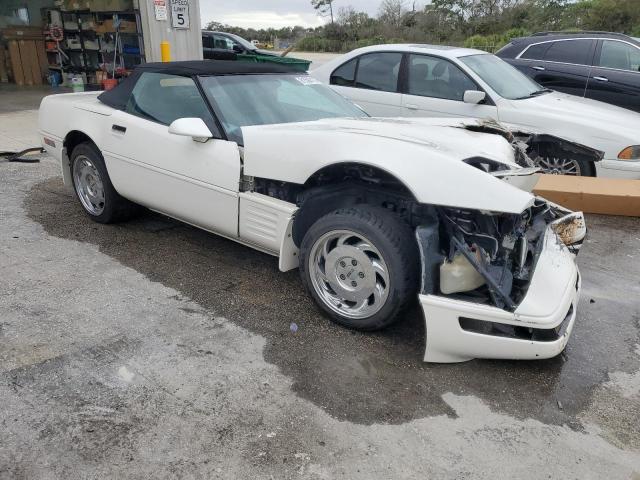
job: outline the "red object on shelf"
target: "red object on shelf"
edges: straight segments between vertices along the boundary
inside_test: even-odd
[[[118,85],[118,80],[116,79],[105,79],[102,81],[102,85],[105,91],[106,90],[110,90],[114,88]]]

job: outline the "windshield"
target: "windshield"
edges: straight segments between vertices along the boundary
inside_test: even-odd
[[[224,33],[234,41],[246,49],[251,50],[255,50],[256,48],[257,47],[243,38],[234,34],[228,33]]]
[[[230,140],[243,144],[240,129],[245,126],[303,122],[327,118],[346,117],[367,117],[366,113],[344,98],[308,75],[284,74],[257,74],[253,75],[237,75],[200,77],[200,81],[209,100],[212,104]]]
[[[498,57],[490,54],[478,54],[459,58],[460,60],[474,72],[498,94],[504,98],[512,100],[530,98],[534,96],[549,92],[550,90],[544,88],[535,82],[515,68]]]

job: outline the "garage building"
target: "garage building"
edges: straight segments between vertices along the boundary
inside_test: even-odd
[[[135,66],[141,63],[161,60],[161,41],[169,42],[171,60],[202,59],[201,23],[198,0],[1,0],[0,5],[0,82],[22,86],[45,85],[63,85],[73,87],[75,91],[107,88],[128,75]]]

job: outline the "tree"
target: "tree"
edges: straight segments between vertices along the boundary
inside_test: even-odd
[[[222,23],[214,21],[210,21],[205,27],[205,30],[212,31],[220,31],[224,29],[225,27]]]
[[[632,32],[636,26],[640,24],[640,9],[637,0],[583,0],[569,6],[569,12],[579,25],[575,25],[588,30],[601,30],[617,32]]]
[[[403,17],[406,12],[405,4],[405,0],[383,0],[379,9],[379,19],[384,23],[396,28],[401,27]]]
[[[365,12],[358,12],[351,6],[339,8],[337,19],[337,23],[347,32],[347,36],[356,39],[362,38],[366,34],[370,33],[374,28],[376,21]]]
[[[312,3],[313,8],[317,10],[321,16],[329,16],[332,24],[334,23],[333,4],[334,0],[311,0],[311,5]]]

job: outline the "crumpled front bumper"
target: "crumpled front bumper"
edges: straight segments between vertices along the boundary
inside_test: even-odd
[[[526,295],[513,313],[490,305],[458,300],[437,295],[418,295],[426,323],[426,348],[424,360],[428,362],[450,363],[470,360],[474,358],[497,359],[520,359],[524,360],[550,358],[556,356],[564,350],[574,326],[581,285],[580,275],[576,263],[576,257],[562,241],[551,224],[546,230],[543,246]],[[572,236],[572,241],[581,242],[587,231],[583,228],[578,234]],[[581,219],[584,226],[583,214],[577,214]]]

